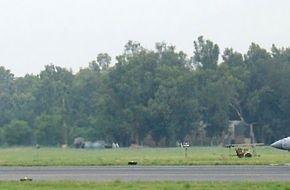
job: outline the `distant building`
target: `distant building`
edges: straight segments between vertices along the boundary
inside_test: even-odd
[[[255,136],[253,130],[253,125],[251,124],[249,124],[243,121],[238,120],[234,120],[229,122],[228,131],[225,135],[224,138],[224,144],[246,144],[255,143]]]

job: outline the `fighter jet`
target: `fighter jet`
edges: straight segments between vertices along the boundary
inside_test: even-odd
[[[281,139],[271,144],[272,147],[283,150],[287,150],[290,151],[290,137],[286,137],[286,138]]]

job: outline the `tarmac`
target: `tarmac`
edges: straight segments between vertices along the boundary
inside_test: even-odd
[[[264,165],[260,166],[254,165],[245,165],[207,166],[140,166],[97,166],[91,167],[87,166],[71,167],[72,166],[64,167],[0,167],[0,180],[19,180],[23,178],[26,178],[34,180],[74,180],[97,181],[108,181],[117,180],[128,181],[132,180],[139,181],[153,181],[164,180],[187,181],[290,181],[290,165]]]

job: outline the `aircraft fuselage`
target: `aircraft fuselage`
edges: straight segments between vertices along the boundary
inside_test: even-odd
[[[283,150],[287,150],[290,151],[290,137],[286,137],[286,138],[281,139],[271,144],[272,147]]]

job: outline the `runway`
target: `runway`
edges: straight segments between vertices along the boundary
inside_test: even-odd
[[[0,180],[18,180],[24,177],[32,178],[34,180],[78,180],[101,181],[121,180],[128,181],[132,180],[145,181],[167,180],[198,181],[290,181],[290,166],[111,166],[106,167],[0,167]]]

